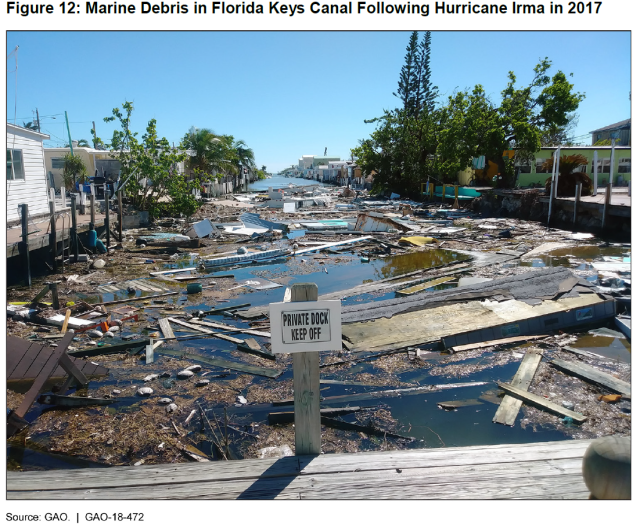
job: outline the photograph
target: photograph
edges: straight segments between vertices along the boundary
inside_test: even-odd
[[[6,521],[115,522],[173,522],[184,517],[185,505],[170,518],[154,500],[555,500],[631,499],[631,30],[547,29],[542,22],[520,31],[501,24],[461,30],[368,30],[337,30],[316,1],[305,8],[306,17],[317,11],[318,30],[137,30],[115,30],[105,14],[103,30],[85,30],[82,23],[36,30],[6,29],[6,408],[6,498],[11,504]],[[67,501],[100,501],[79,511]],[[25,506],[25,500],[49,501],[50,506]],[[172,19],[186,20],[177,6]],[[121,507],[104,501],[134,501]]]

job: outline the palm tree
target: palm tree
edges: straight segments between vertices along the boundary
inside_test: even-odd
[[[77,143],[76,147],[92,147],[86,139],[81,139],[77,141]],[[66,143],[64,147],[70,147],[68,143]]]
[[[198,169],[204,172],[210,172],[213,168],[215,153],[218,148],[219,139],[214,132],[209,129],[204,128],[202,129],[191,127],[182,140],[182,148],[192,151],[187,162],[192,169]]]
[[[248,147],[244,140],[238,140],[232,145],[235,150],[238,158],[238,164],[253,170],[256,167],[254,153],[252,149]]]

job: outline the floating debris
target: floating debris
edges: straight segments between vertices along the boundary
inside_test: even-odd
[[[147,387],[142,387],[137,390],[138,395],[143,397],[147,397],[153,394],[154,392],[155,391],[151,388]]]

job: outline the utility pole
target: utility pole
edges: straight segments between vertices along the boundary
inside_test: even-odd
[[[67,111],[65,111],[65,118],[68,134],[69,144],[71,156],[73,156],[74,155],[73,151],[73,147],[71,137],[69,126]]]
[[[39,117],[38,108],[36,108],[36,123],[38,132],[41,132],[40,125]]]

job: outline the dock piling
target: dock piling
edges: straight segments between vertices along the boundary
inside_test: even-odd
[[[105,182],[104,186],[104,190],[105,212],[105,217],[106,239],[106,247],[108,251],[110,244],[110,234],[109,211],[109,193],[108,186]]]
[[[117,195],[118,201],[118,227],[119,241],[122,242],[123,240],[123,236],[122,232],[123,226],[123,216],[122,191],[120,190]]]
[[[28,204],[20,204],[21,210],[22,241],[21,246],[23,250],[23,257],[25,262],[26,276],[27,285],[31,288],[30,260],[29,256],[28,223]]]
[[[573,222],[574,232],[575,232],[577,221],[577,216],[580,200],[582,188],[582,183],[578,183],[577,185],[576,183],[576,188],[574,205]]]
[[[76,194],[72,193],[71,196],[71,222],[70,237],[71,247],[73,247],[74,257],[74,261],[78,263],[79,255],[79,244],[77,235],[76,198]]]
[[[55,205],[55,201],[49,200],[50,220],[50,243],[52,250],[52,267],[54,272],[58,271],[57,270],[57,231],[56,226]]]
[[[58,292],[58,288],[57,287],[58,281],[56,281],[48,283],[48,285],[52,295],[52,306],[54,310],[56,310],[60,309]]]

